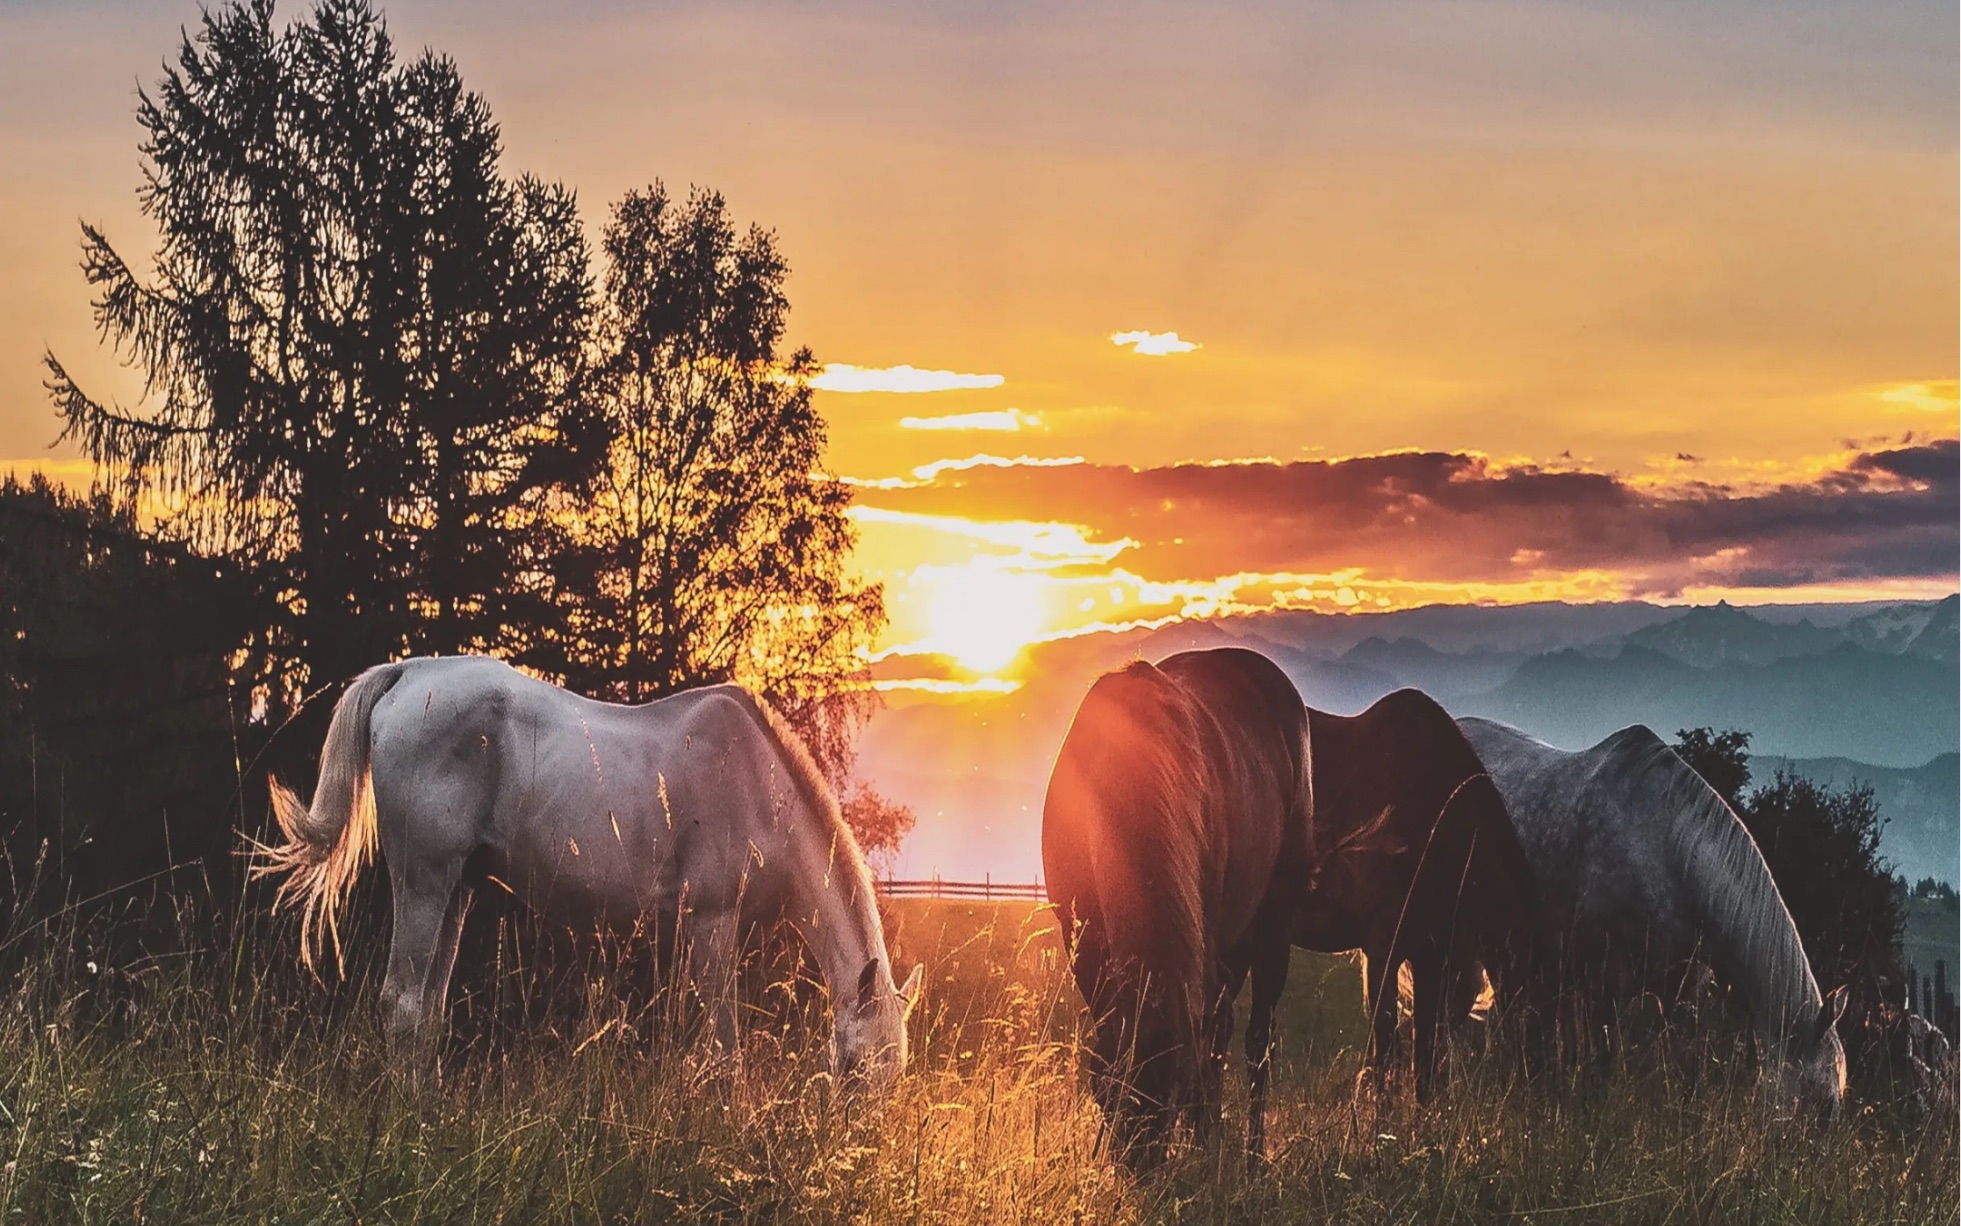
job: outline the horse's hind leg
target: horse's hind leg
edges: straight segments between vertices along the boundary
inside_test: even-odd
[[[1445,964],[1433,957],[1412,959],[1415,1072],[1416,1094],[1419,1105],[1430,1102],[1434,1092],[1446,1083],[1448,1075],[1446,1059],[1438,1053],[1439,1032],[1443,1014],[1446,985]]]
[[[1278,1002],[1285,986],[1291,946],[1283,940],[1272,943],[1255,954],[1252,970],[1253,993],[1246,1037],[1246,1051],[1249,1068],[1249,1108],[1248,1153],[1249,1165],[1257,1165],[1264,1160],[1264,1120],[1271,1069],[1270,1063],[1272,1026]]]
[[[434,1060],[436,1043],[440,1035],[445,994],[462,920],[463,905],[455,900],[461,873],[461,862],[428,869],[391,872],[393,922],[388,969],[382,989],[384,1025],[391,1048],[406,1054],[412,1078],[417,1079]]]
[[[1246,963],[1227,961],[1220,966],[1219,989],[1213,1012],[1211,1040],[1211,1049],[1200,1073],[1201,1085],[1194,1121],[1194,1137],[1201,1147],[1209,1145],[1222,1117],[1223,1069],[1228,1057],[1234,1030],[1234,1004],[1245,981],[1248,967]]]
[[[1404,956],[1401,950],[1385,951],[1379,958],[1374,951],[1365,951],[1366,983],[1371,1021],[1371,1059],[1373,1078],[1378,1095],[1385,1094],[1390,1084],[1389,1072],[1400,1056],[1399,1028],[1398,971]]]

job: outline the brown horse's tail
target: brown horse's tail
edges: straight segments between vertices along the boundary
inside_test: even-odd
[[[398,663],[369,668],[339,699],[323,746],[316,789],[310,806],[276,778],[269,779],[273,813],[285,840],[276,846],[251,841],[252,876],[285,876],[277,891],[275,908],[297,902],[302,914],[301,960],[311,970],[324,937],[332,944],[337,966],[341,960],[337,916],[364,867],[374,858],[376,823],[369,769],[371,716],[375,706],[400,678],[404,666]]]
[[[1094,968],[1083,987],[1093,1009],[1102,1057],[1149,1110],[1161,1113],[1188,1100],[1199,1074],[1211,960],[1204,886],[1210,855],[1204,814],[1197,710],[1183,689],[1153,666],[1141,661],[1099,679],[1085,698],[1057,761],[1044,821],[1065,828],[1044,835],[1088,861],[1088,873],[1073,873],[1094,895],[1080,911]]]

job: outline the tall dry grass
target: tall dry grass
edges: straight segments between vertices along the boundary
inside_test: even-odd
[[[609,982],[550,1008],[523,999],[540,981],[517,960],[462,987],[467,1036],[451,1043],[440,1084],[412,1094],[381,1050],[369,967],[347,988],[319,987],[292,973],[293,932],[266,925],[187,954],[104,965],[81,930],[40,940],[0,1000],[0,1222],[626,1222],[680,1220],[1435,1222],[1953,1222],[1958,1198],[1955,1121],[1867,1103],[1821,1132],[1770,1121],[1753,1097],[1751,1069],[1714,1045],[1686,1075],[1676,1060],[1612,1059],[1548,1085],[1524,1082],[1506,1060],[1462,1057],[1449,1099],[1433,1109],[1359,1090],[1360,995],[1346,962],[1300,956],[1283,1014],[1268,1170],[1249,1176],[1231,1150],[1189,1154],[1150,1180],[1130,1180],[1102,1152],[1101,1122],[1075,1073],[1076,998],[1044,920],[1026,908],[901,902],[892,914],[895,961],[929,966],[929,993],[915,1019],[915,1066],[892,1101],[872,1107],[838,1096],[826,1073],[822,1000],[808,991],[764,990],[739,1060],[687,1043],[685,1001],[673,994],[638,999]],[[483,1022],[500,1015],[542,1019],[508,1027]]]

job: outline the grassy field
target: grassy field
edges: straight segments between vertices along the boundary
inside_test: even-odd
[[[1822,1133],[1771,1122],[1751,1098],[1747,1068],[1712,1056],[1687,1083],[1671,1065],[1599,1067],[1554,1086],[1520,1084],[1499,1060],[1464,1060],[1449,1101],[1430,1110],[1359,1093],[1360,983],[1348,960],[1298,956],[1283,1013],[1269,1171],[1248,1177],[1231,1151],[1192,1154],[1148,1181],[1130,1181],[1102,1155],[1099,1117],[1080,1088],[1074,1057],[1075,998],[1044,912],[1016,906],[900,902],[891,910],[895,961],[928,966],[929,994],[915,1019],[916,1064],[893,1101],[871,1109],[840,1100],[824,1075],[820,1002],[763,994],[774,1024],[754,1029],[738,1062],[674,1040],[664,1005],[628,1006],[603,986],[556,1023],[514,1034],[488,1029],[452,1044],[441,1085],[410,1094],[380,1053],[371,985],[336,993],[290,976],[290,932],[134,966],[91,968],[82,947],[58,950],[20,976],[0,1011],[0,1222],[628,1222],[674,1220],[1402,1222],[1953,1222],[1958,1198],[1955,1121],[1920,1121],[1887,1105],[1858,1107]],[[523,971],[508,969],[502,983],[522,991]]]

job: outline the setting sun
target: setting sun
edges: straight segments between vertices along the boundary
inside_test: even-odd
[[[930,617],[930,638],[923,646],[946,654],[977,673],[995,673],[1007,667],[1025,646],[1048,630],[1041,577],[1004,568],[992,559],[978,559],[964,566],[948,568],[935,582]]]

